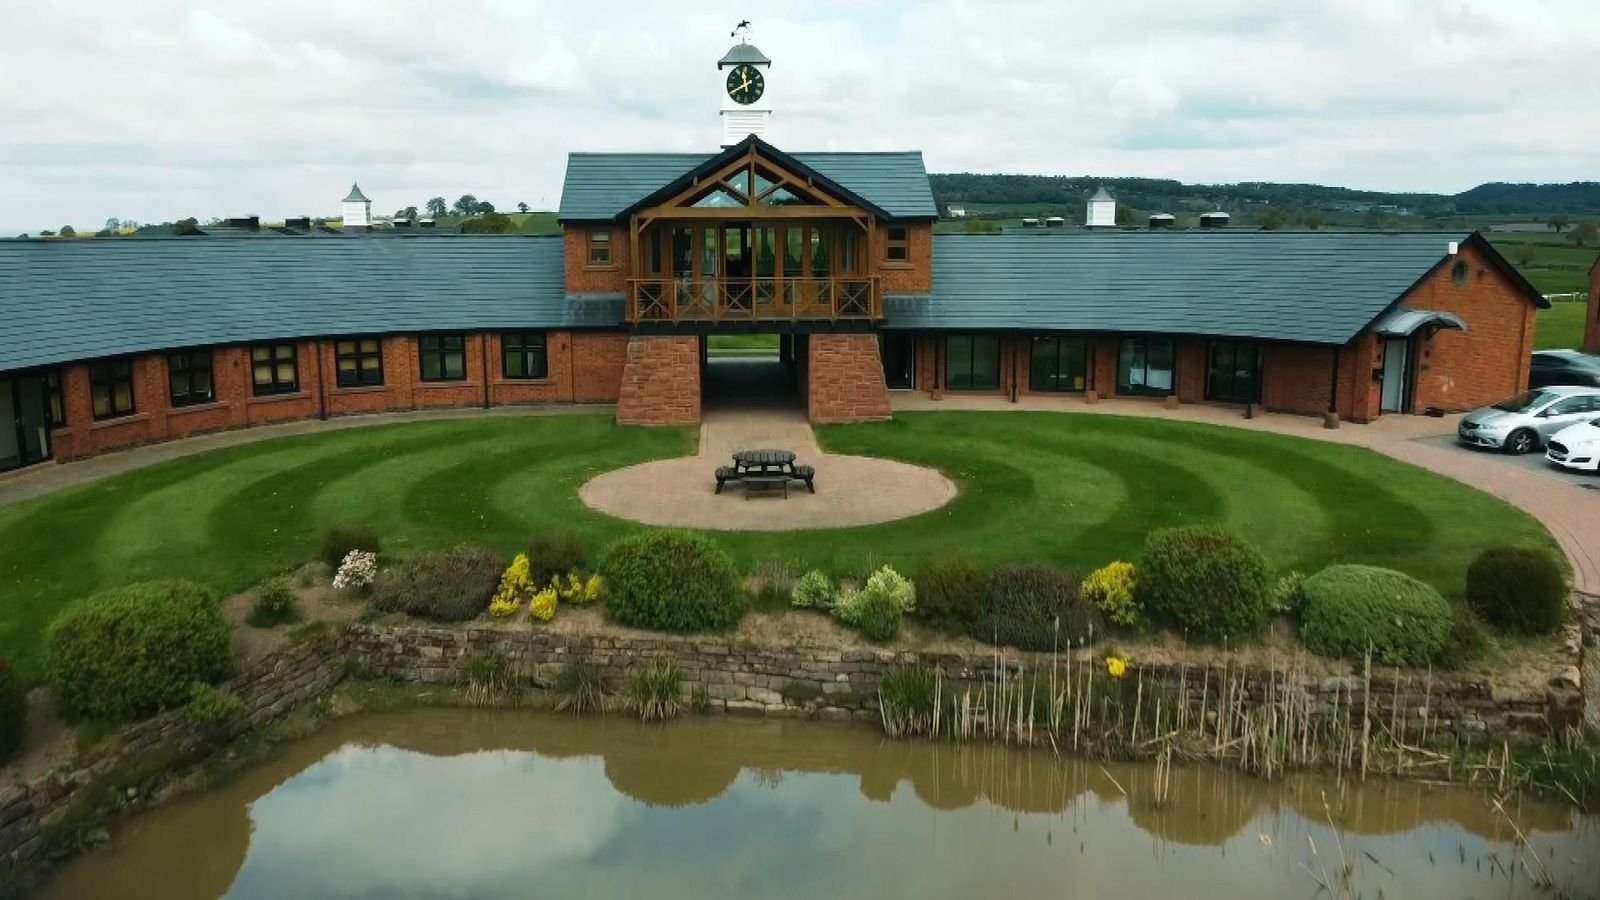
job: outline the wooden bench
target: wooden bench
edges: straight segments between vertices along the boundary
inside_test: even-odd
[[[793,468],[791,480],[803,482],[807,488],[809,493],[815,494],[814,480],[815,474],[814,467],[807,465],[798,465]]]
[[[716,484],[715,493],[720,495],[726,482],[731,481],[737,482],[742,480],[741,477],[733,467],[729,466],[718,466],[715,472]]]
[[[786,475],[747,475],[741,479],[745,489],[745,500],[758,493],[764,494],[781,492],[786,500],[788,496],[788,488],[791,478]]]

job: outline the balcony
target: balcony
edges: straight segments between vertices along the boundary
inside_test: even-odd
[[[837,276],[825,278],[732,277],[703,279],[679,278],[631,279],[629,285],[627,320],[634,323],[727,322],[764,322],[805,321],[809,322],[872,321],[882,318],[881,298],[876,277]]]

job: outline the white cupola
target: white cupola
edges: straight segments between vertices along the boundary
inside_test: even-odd
[[[358,184],[353,184],[351,190],[342,202],[342,224],[345,229],[367,229],[371,227],[371,202],[362,192]]]
[[[772,61],[750,42],[748,21],[739,23],[732,34],[740,40],[718,61],[719,88],[722,92],[721,118],[722,124],[722,147],[731,146],[752,135],[765,139],[772,110],[766,82]]]
[[[1085,223],[1088,228],[1116,228],[1116,201],[1101,185],[1087,203]]]

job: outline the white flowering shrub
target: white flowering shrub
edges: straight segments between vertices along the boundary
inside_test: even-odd
[[[372,585],[377,575],[377,557],[375,553],[359,550],[352,550],[343,559],[333,580],[332,585],[335,590],[364,590]]]

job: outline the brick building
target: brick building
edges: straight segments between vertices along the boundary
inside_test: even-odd
[[[0,241],[0,469],[259,423],[390,410],[556,403],[615,403],[620,423],[688,425],[699,420],[708,335],[776,332],[784,363],[813,422],[849,422],[889,418],[891,390],[1148,397],[1163,402],[1237,404],[1363,422],[1387,413],[1466,409],[1513,394],[1525,384],[1539,294],[1481,236],[1437,233],[1258,232],[1213,228],[1049,228],[994,234],[933,234],[937,212],[920,153],[787,153],[763,140],[765,56],[740,43],[717,66],[726,87],[723,150],[702,154],[574,153],[569,159],[555,236],[481,236],[360,228],[335,233],[309,228],[151,239]],[[1090,221],[1115,221],[1110,197],[1096,194]]]

